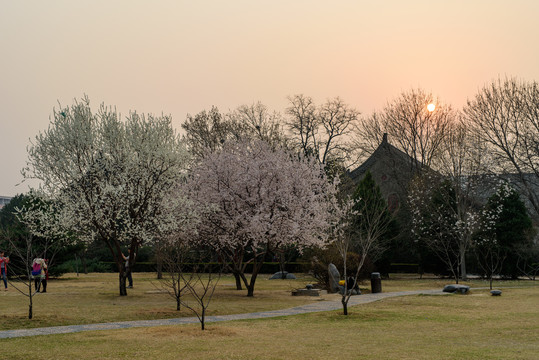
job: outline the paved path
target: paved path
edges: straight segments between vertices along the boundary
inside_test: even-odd
[[[184,324],[199,323],[198,317],[185,317],[172,319],[129,321],[80,325],[75,325],[12,330],[0,331],[0,339],[5,338],[26,337],[30,336],[71,333],[89,331],[120,329]],[[340,300],[336,301],[318,301],[314,303],[287,309],[261,312],[238,314],[215,316],[210,316],[206,317],[205,323],[235,320],[267,318],[300,314],[335,310],[343,308]],[[417,291],[409,291],[369,294],[357,296],[352,296],[349,301],[349,306],[368,303],[391,297],[424,294],[448,294],[441,291],[443,290],[419,290]]]

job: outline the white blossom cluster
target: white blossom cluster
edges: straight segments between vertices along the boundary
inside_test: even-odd
[[[170,212],[170,208],[183,206],[184,200],[180,197],[169,198],[172,190],[185,176],[189,161],[188,152],[172,128],[170,117],[146,116],[131,112],[123,122],[115,111],[102,105],[96,113],[92,112],[87,98],[69,107],[56,110],[48,130],[38,135],[29,148],[29,160],[23,172],[25,178],[39,179],[41,185],[31,193],[41,200],[42,205],[25,210],[23,217],[28,224],[40,222],[40,228],[33,227],[41,236],[65,234],[86,242],[98,239],[106,242],[111,250],[119,251],[119,245],[133,245],[135,249],[144,242],[152,240],[161,233],[177,228],[179,219]],[[165,207],[165,199],[169,200]]]

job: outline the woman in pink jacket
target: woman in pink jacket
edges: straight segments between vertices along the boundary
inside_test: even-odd
[[[5,287],[5,291],[9,290],[8,289],[7,282],[7,265],[9,262],[9,257],[4,257],[4,251],[0,251],[0,274],[3,280]]]

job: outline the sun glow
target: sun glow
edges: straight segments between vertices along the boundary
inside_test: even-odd
[[[431,103],[427,105],[427,109],[429,112],[433,112],[434,111],[436,107],[435,104]]]

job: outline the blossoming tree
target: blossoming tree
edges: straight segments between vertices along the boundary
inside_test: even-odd
[[[137,249],[146,241],[152,240],[161,233],[175,229],[180,225],[170,209],[170,203],[166,207],[163,201],[173,187],[184,177],[188,161],[187,152],[171,125],[171,118],[164,116],[159,117],[139,115],[133,111],[123,122],[115,110],[102,105],[96,113],[92,111],[87,97],[71,106],[55,110],[48,129],[37,135],[29,147],[27,166],[23,171],[25,178],[40,180],[40,186],[34,192],[43,199],[53,201],[57,207],[56,219],[51,226],[51,231],[58,233],[62,231],[85,241],[98,240],[110,250],[119,272],[120,295],[127,295],[126,288],[127,273],[135,265]],[[129,258],[126,265],[122,255],[122,246],[127,246]]]
[[[335,186],[327,181],[324,171],[320,164],[313,159],[299,158],[279,149],[274,149],[264,141],[225,142],[223,150],[209,154],[193,170],[186,185],[191,199],[197,206],[206,210],[207,214],[199,219],[198,239],[212,247],[235,276],[240,286],[242,281],[248,290],[247,296],[253,296],[257,276],[267,255],[277,253],[286,246],[293,245],[300,249],[309,246],[323,246],[327,240],[329,198],[335,195]],[[249,280],[246,274],[246,267],[252,264],[252,273]]]

